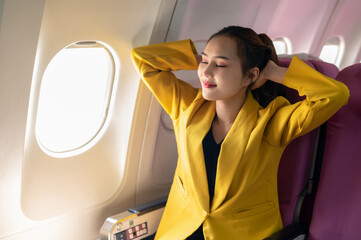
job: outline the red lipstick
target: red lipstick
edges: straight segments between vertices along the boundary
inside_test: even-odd
[[[212,88],[218,86],[216,84],[212,84],[208,82],[204,81],[203,82],[203,86],[206,88]]]

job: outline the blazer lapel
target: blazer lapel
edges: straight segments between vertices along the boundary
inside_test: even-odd
[[[192,183],[200,205],[201,205],[204,210],[209,211],[210,208],[209,203],[209,197],[207,177],[204,156],[202,142],[209,130],[213,121],[215,114],[215,102],[204,101],[202,106],[194,106],[193,113],[187,116],[188,124],[187,122],[186,138],[188,163],[191,177],[192,178],[190,182]]]
[[[237,167],[242,157],[252,131],[256,123],[259,105],[250,92],[248,92],[246,100],[234,123],[223,142],[218,160],[215,188],[215,193],[212,204],[212,211],[218,208],[222,204],[225,199],[237,169]]]

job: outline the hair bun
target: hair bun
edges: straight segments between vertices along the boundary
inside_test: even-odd
[[[258,34],[259,37],[265,45],[269,46],[273,46],[273,41],[264,33],[260,33],[262,34]]]

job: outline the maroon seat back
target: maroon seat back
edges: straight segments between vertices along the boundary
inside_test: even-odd
[[[281,216],[285,226],[291,224],[294,219],[294,215],[299,196],[302,191],[306,186],[313,153],[317,137],[317,129],[316,129],[292,141],[286,148],[281,158],[278,173],[278,192]],[[337,67],[331,64],[320,61],[316,61],[314,66],[314,60],[306,60],[305,62],[310,66],[318,70],[325,75],[331,77],[335,78],[335,72],[338,72]],[[287,97],[290,102],[293,103],[304,99],[304,97],[300,97],[297,91],[292,89],[287,88]],[[291,58],[280,58],[279,61],[280,66],[288,67],[291,61]],[[312,206],[305,210],[306,214],[311,215],[312,211]],[[304,218],[309,219],[310,215]]]
[[[347,105],[342,107],[334,116],[327,121],[327,135],[320,180],[315,202],[309,234],[309,240],[357,240],[361,239],[361,64],[356,64],[343,70],[337,75],[336,79],[346,84],[350,91],[350,97]]]
[[[320,72],[325,74],[327,76],[331,78],[335,79],[339,72],[339,70],[335,65],[324,62],[320,60],[313,59],[309,59],[308,62],[309,62],[313,65],[316,70]]]

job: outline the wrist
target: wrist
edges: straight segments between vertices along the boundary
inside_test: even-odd
[[[274,76],[271,76],[273,77],[269,80],[275,81],[274,82],[282,84],[283,80],[288,69],[288,68],[276,66],[278,67],[273,72]]]

